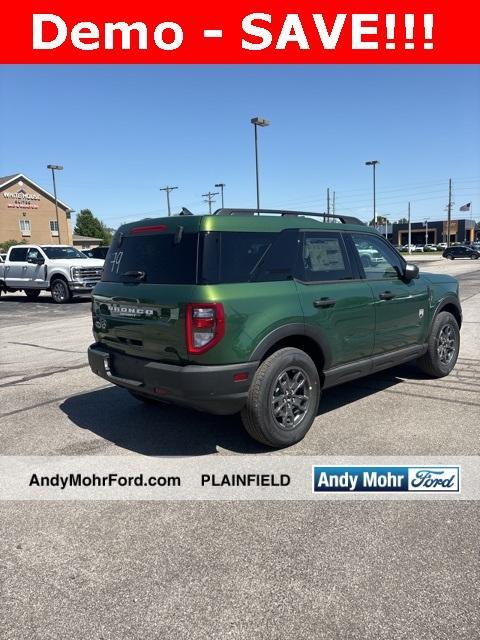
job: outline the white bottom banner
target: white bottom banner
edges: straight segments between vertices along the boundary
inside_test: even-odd
[[[0,500],[278,500],[480,500],[480,457],[335,457],[267,455],[260,456],[177,457],[162,458],[130,456],[36,457],[0,456]]]

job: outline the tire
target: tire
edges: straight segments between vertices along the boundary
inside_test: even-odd
[[[33,299],[34,299],[38,298],[40,294],[40,290],[38,289],[25,289],[24,292],[28,298]]]
[[[454,256],[450,254],[449,253],[446,257],[448,258],[446,259],[453,260],[454,260]]]
[[[477,260],[478,258],[478,256],[476,255],[472,255],[470,258],[473,260]]]
[[[428,349],[425,355],[420,358],[417,363],[421,371],[432,377],[439,378],[446,376],[452,371],[457,361],[460,345],[460,333],[457,321],[451,313],[447,312],[440,312],[435,319],[432,326],[428,340]]]
[[[67,303],[71,300],[72,296],[69,288],[67,283],[61,278],[55,278],[51,283],[51,293],[53,300],[56,304],[62,304]]]
[[[280,448],[292,445],[302,440],[310,428],[315,418],[321,393],[319,374],[313,361],[304,351],[288,347],[276,351],[261,364],[256,372],[250,388],[246,404],[241,413],[242,422],[246,430],[253,439],[270,447]],[[296,396],[292,393],[294,384],[301,383],[303,377],[304,382]],[[308,401],[298,400],[302,397]],[[273,415],[275,410],[278,416]]]
[[[161,405],[162,403],[153,398],[134,391],[128,389],[127,391],[129,392],[131,396],[135,398],[137,401],[142,402],[146,404],[153,404],[157,406]]]

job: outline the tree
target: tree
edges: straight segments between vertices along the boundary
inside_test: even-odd
[[[406,218],[400,218],[397,222],[397,224],[408,224],[408,219]]]
[[[20,241],[13,239],[11,239],[0,243],[0,251],[4,252],[8,252],[9,248],[12,246],[20,244],[25,244],[26,242],[24,238]]]
[[[383,216],[377,214],[377,225],[384,225],[387,221],[387,219]],[[374,225],[374,219],[372,219],[369,224],[372,226]]]
[[[110,229],[88,209],[82,209],[77,216],[76,225],[74,229],[74,233],[79,235],[99,238],[102,240],[102,244],[110,245],[112,238],[112,234]]]

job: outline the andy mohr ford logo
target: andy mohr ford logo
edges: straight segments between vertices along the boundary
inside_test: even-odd
[[[449,492],[460,493],[460,474],[460,466],[320,466],[314,465],[312,473],[313,493],[330,492]]]

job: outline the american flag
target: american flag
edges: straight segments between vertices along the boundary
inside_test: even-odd
[[[466,204],[462,206],[461,206],[459,210],[462,212],[466,212],[470,211],[472,202]]]

